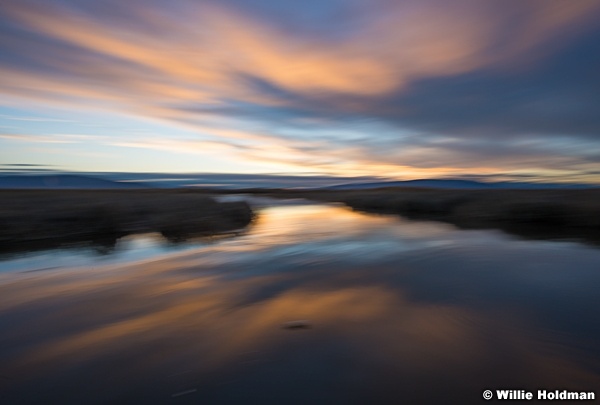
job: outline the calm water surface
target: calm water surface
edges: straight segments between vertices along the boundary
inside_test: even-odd
[[[4,258],[0,263],[0,404],[380,404],[479,403],[484,389],[565,389],[600,392],[600,250],[573,242],[522,241],[496,231],[462,231],[445,224],[355,213],[341,206],[256,200],[262,208],[258,221],[241,236],[172,246],[151,234],[123,240],[111,255],[100,255],[92,251],[52,251]],[[311,328],[293,330],[282,328],[284,322],[306,320]]]

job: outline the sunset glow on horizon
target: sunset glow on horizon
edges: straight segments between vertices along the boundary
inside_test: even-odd
[[[68,171],[181,173],[186,172],[315,174],[333,176],[374,176],[401,179],[478,176],[509,180],[600,183],[600,3],[596,0],[372,0],[310,0],[299,2],[268,0],[177,0],[173,1],[5,0],[0,6],[0,165],[38,165]]]

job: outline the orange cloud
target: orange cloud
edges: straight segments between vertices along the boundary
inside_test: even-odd
[[[451,7],[441,7],[439,2],[423,1],[416,5],[409,2],[398,3],[384,0],[376,2],[378,16],[369,20],[356,33],[337,40],[325,40],[296,35],[277,28],[265,21],[250,18],[230,8],[196,4],[181,21],[150,8],[131,5],[128,10],[136,19],[129,25],[96,20],[93,16],[46,4],[27,2],[14,3],[6,7],[10,15],[32,30],[100,54],[136,64],[136,71],[114,73],[126,81],[135,80],[136,75],[144,75],[138,68],[149,69],[165,76],[146,77],[155,81],[144,84],[160,93],[184,100],[197,98],[228,97],[265,99],[269,97],[249,89],[239,78],[239,74],[254,76],[294,92],[311,93],[329,92],[356,95],[374,95],[389,92],[417,78],[460,73],[527,51],[559,29],[585,18],[599,5],[595,1],[577,0],[568,3],[560,2],[534,1],[520,7],[530,16],[518,29],[519,41],[511,41],[494,56],[485,53],[509,15],[478,3],[459,1]],[[84,68],[115,69],[109,62],[89,61]]]
[[[452,75],[490,66],[519,66],[535,57],[541,44],[579,24],[585,25],[600,6],[595,0],[509,2],[509,6],[502,8],[497,3],[457,0],[450,5],[436,1],[402,2],[380,0],[350,10],[347,23],[354,29],[341,35],[322,38],[287,30],[254,16],[245,15],[231,7],[189,2],[185,15],[175,16],[138,2],[123,4],[131,18],[129,22],[108,21],[52,3],[25,0],[3,4],[2,10],[23,28],[78,48],[81,52],[57,46],[55,53],[27,55],[43,66],[52,67],[43,73],[41,69],[21,69],[0,65],[1,90],[7,99],[25,98],[51,104],[68,103],[77,107],[101,108],[182,125],[198,134],[199,141],[149,139],[145,146],[134,140],[119,142],[121,146],[169,149],[175,151],[209,151],[290,170],[304,169],[308,165],[332,174],[377,174],[383,172],[393,175],[418,176],[454,173],[459,165],[442,162],[438,168],[419,168],[402,161],[424,152],[416,148],[376,156],[367,148],[331,147],[331,143],[281,137],[275,129],[241,131],[239,125],[228,127],[222,115],[206,107],[226,107],[233,103],[248,103],[262,107],[296,107],[293,97],[280,94],[286,92],[307,102],[317,100],[332,111],[361,112],[363,106],[378,97],[401,93],[419,79]],[[196,121],[210,117],[222,120],[219,125],[209,126]],[[254,79],[274,87],[274,91],[260,90]],[[506,32],[506,22],[514,20],[514,32]],[[22,38],[17,46],[25,50],[28,39]],[[198,111],[179,106],[199,106]],[[430,147],[425,153],[436,155]]]
[[[230,9],[199,6],[190,22],[177,23],[141,10],[134,10],[139,22],[158,27],[155,34],[131,26],[109,25],[98,22],[93,17],[49,6],[27,7],[18,5],[9,10],[16,19],[36,31],[97,53],[131,62],[181,81],[189,88],[198,87],[241,98],[261,96],[252,93],[236,78],[236,74],[246,74],[266,80],[283,88],[302,93],[329,92],[359,95],[380,94],[394,89],[411,77],[460,71],[473,66],[473,53],[484,45],[475,27],[457,29],[461,22],[434,9],[426,9],[409,19],[401,19],[401,23],[381,24],[370,30],[366,37],[343,42],[327,42],[293,37],[263,23],[249,19]],[[187,98],[189,89],[172,91]]]

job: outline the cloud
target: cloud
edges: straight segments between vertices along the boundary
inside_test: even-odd
[[[23,167],[27,168],[44,167],[53,166],[51,165],[32,164],[28,163],[13,163],[11,164],[1,164],[0,166],[3,167]]]
[[[265,0],[249,6],[247,2],[178,0],[167,4],[156,1],[113,2],[10,0],[0,4],[1,39],[0,74],[4,105],[35,104],[104,110],[140,116],[187,128],[197,134],[199,139],[157,137],[110,140],[112,145],[170,150],[174,152],[224,153],[232,158],[272,164],[286,170],[312,169],[330,173],[377,174],[378,170],[405,176],[516,169],[547,170],[563,167],[584,170],[597,161],[600,129],[599,92],[600,30],[595,23],[600,15],[600,3],[594,0],[550,1],[541,0],[455,1],[451,4],[438,0],[313,1],[283,5]],[[9,117],[3,119],[37,121],[37,117]],[[5,138],[34,139],[12,134],[3,134]],[[55,135],[37,136],[42,143]],[[68,125],[69,120],[47,119]]]
[[[40,143],[72,143],[73,141],[62,139],[55,137],[42,135],[28,134],[6,133],[0,133],[0,138],[9,140],[14,141],[18,141]]]
[[[26,133],[5,133],[0,133],[0,138],[1,138],[13,141],[17,141],[37,143],[75,143],[98,139],[102,138],[100,137],[91,135],[79,134],[51,134],[45,135]]]
[[[45,118],[35,117],[13,116],[2,114],[0,114],[0,118],[17,121],[36,122],[49,122],[70,123],[74,123],[78,121],[70,120],[53,118],[49,118],[43,117]]]

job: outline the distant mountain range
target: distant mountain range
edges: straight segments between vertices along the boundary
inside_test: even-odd
[[[391,187],[416,188],[460,189],[572,189],[593,188],[593,185],[586,184],[556,183],[541,183],[519,182],[493,182],[487,183],[469,180],[451,179],[423,179],[419,180],[399,181],[369,182],[371,183],[357,183],[343,184],[326,187],[324,189],[335,190],[370,189]]]
[[[22,175],[0,176],[0,188],[5,189],[130,189],[147,188],[148,186],[137,183],[112,181],[96,177],[65,174],[56,174],[51,175]]]
[[[296,188],[330,190],[354,190],[384,188],[388,187],[411,188],[466,189],[571,189],[594,188],[600,187],[596,185],[564,183],[499,182],[481,182],[469,180],[451,179],[427,179],[403,181],[382,181],[356,182],[333,185],[324,185],[315,184],[311,178],[306,177],[304,183],[302,177],[286,176],[271,176],[257,175],[255,180],[249,175],[244,175],[238,178],[234,175],[221,175],[215,174],[197,175],[188,179],[158,179],[151,181],[142,178],[125,181],[115,177],[111,180],[102,177],[76,174],[20,174],[0,176],[0,189],[123,189],[195,187],[213,189],[283,188]],[[333,182],[336,178],[332,177],[329,181]]]

